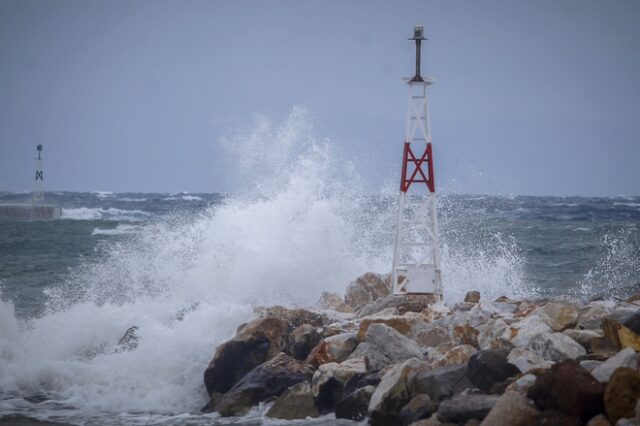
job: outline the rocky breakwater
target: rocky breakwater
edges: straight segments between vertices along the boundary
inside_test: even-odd
[[[204,409],[225,416],[242,416],[259,403],[270,403],[266,416],[284,419],[302,419],[326,414],[376,425],[409,425],[424,426],[447,425],[519,426],[530,425],[640,425],[640,309],[631,303],[608,301],[581,302],[567,297],[535,300],[514,300],[504,297],[487,301],[477,292],[469,292],[465,300],[450,307],[424,296],[390,296],[388,277],[367,273],[350,284],[344,296],[324,293],[314,309],[260,308],[254,321],[240,326],[234,338],[218,346],[204,374],[204,382],[210,398]]]

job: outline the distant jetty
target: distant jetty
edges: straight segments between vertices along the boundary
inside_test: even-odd
[[[61,207],[43,203],[44,199],[44,178],[41,153],[44,147],[40,144],[36,147],[38,155],[36,159],[35,190],[33,194],[33,199],[32,203],[17,204],[0,204],[0,218],[4,219],[35,220],[40,220],[59,219],[61,216]]]
[[[44,204],[0,204],[0,218],[7,219],[45,220],[54,219],[59,219],[61,215],[61,208],[57,206]]]

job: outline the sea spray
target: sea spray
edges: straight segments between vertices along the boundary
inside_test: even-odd
[[[98,245],[98,261],[88,261],[71,271],[66,281],[47,291],[48,300],[46,313],[19,326],[16,321],[0,328],[1,357],[0,370],[0,391],[5,399],[2,408],[8,412],[50,412],[51,400],[70,417],[86,418],[104,413],[197,413],[207,397],[202,384],[202,372],[217,344],[231,337],[238,325],[251,319],[255,305],[312,305],[323,291],[343,292],[348,282],[366,271],[385,273],[390,270],[395,194],[365,195],[352,166],[341,158],[330,140],[318,139],[305,111],[296,107],[281,126],[261,118],[254,130],[224,138],[238,166],[237,181],[244,183],[238,192],[196,215],[173,215],[139,225],[138,232]],[[442,221],[444,240],[443,270],[446,299],[453,303],[466,291],[474,288],[488,295],[518,296],[523,291],[520,256],[508,237],[485,240],[464,239],[465,231],[452,231],[455,221]],[[135,325],[138,342],[134,351],[118,350],[118,343],[127,329]],[[7,302],[2,302],[2,316],[16,319]],[[50,402],[26,403],[22,398],[34,396]]]

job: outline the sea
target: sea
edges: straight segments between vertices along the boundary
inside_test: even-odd
[[[375,192],[357,183],[362,180],[330,141],[317,136],[301,112],[295,111],[283,124],[262,123],[221,141],[232,158],[234,181],[244,183],[231,193],[125,193],[104,191],[84,192],[45,192],[45,202],[62,207],[61,219],[36,221],[0,219],[0,425],[70,424],[75,425],[167,425],[350,424],[328,416],[300,422],[269,419],[264,416],[269,404],[262,404],[240,419],[200,413],[207,400],[202,374],[217,345],[233,337],[238,326],[252,319],[258,306],[313,307],[323,291],[343,294],[347,285],[365,272],[388,273],[391,268],[397,201],[395,178]],[[450,306],[462,300],[467,291],[478,290],[485,301],[502,296],[533,299],[565,295],[584,301],[594,298],[624,298],[640,292],[640,196],[560,197],[455,194],[444,191],[437,196],[444,296]],[[0,203],[30,203],[32,196],[28,192],[0,192]],[[122,345],[121,338],[135,325],[135,345]]]

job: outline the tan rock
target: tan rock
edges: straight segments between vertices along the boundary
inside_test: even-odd
[[[288,389],[280,396],[276,400],[266,414],[269,417],[289,420],[298,419],[303,419],[309,417],[315,418],[319,416],[319,411],[315,405],[310,383],[306,381],[293,386]]]
[[[350,378],[357,374],[363,374],[367,372],[365,361],[362,357],[357,359],[350,359],[338,364],[333,362],[320,365],[319,367],[313,375],[311,386],[313,396],[317,398],[323,387],[332,379],[343,385],[349,378]]]
[[[593,346],[592,342],[598,341],[604,337],[604,334],[602,330],[589,330],[569,329],[565,329],[563,333],[574,340],[579,343],[588,350],[591,350]]]
[[[457,364],[466,364],[469,360],[478,350],[473,346],[465,344],[453,347],[449,350],[440,359],[433,363],[435,367],[441,366]]]
[[[471,303],[479,303],[480,301],[480,292],[476,291],[470,291],[465,295],[464,302]]]
[[[616,369],[606,387],[604,395],[604,402],[607,415],[613,424],[624,418],[631,418],[635,416],[635,407],[637,402],[640,397],[640,374],[638,371],[624,367]]]
[[[420,314],[412,313],[408,313],[404,315],[376,315],[363,318],[360,323],[357,335],[358,341],[361,342],[365,340],[366,333],[370,325],[376,323],[382,323],[392,328],[406,336],[411,336],[413,328],[420,325],[420,323],[424,323]]]
[[[335,363],[339,363],[347,359],[351,353],[355,350],[358,344],[355,331],[351,333],[347,333],[339,334],[326,338],[315,347],[311,351],[305,362],[315,368],[323,364],[335,362]]]
[[[353,313],[354,309],[349,305],[345,304],[341,296],[335,293],[330,293],[325,291],[321,295],[319,300],[316,305],[318,308],[328,310],[333,310],[337,312],[348,313]]]
[[[482,422],[480,426],[496,426],[500,425],[519,426],[527,426],[535,424],[541,412],[535,406],[533,402],[520,393],[512,392],[505,392],[498,400],[489,413]]]
[[[358,309],[383,297],[389,295],[390,291],[390,282],[385,281],[385,277],[379,274],[368,272],[358,278],[349,284],[346,290],[344,300],[347,305],[354,309]]]
[[[616,350],[620,350],[629,347],[633,348],[636,351],[640,351],[640,336],[614,319],[608,318],[602,318],[602,328],[606,337],[611,343]]]
[[[537,310],[536,314],[540,317],[542,321],[554,331],[558,332],[571,327],[577,323],[578,319],[578,309],[574,306],[570,304],[561,302],[550,302]]]

